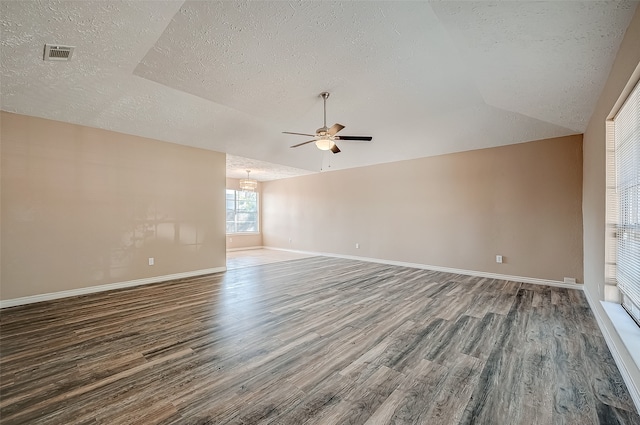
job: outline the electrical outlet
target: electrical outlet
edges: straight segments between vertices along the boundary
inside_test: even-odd
[[[289,238],[288,240],[291,245],[292,242],[292,238]]]
[[[229,242],[233,242],[233,238],[231,236],[229,239]]]
[[[154,259],[153,257],[149,257],[148,260],[148,264],[149,266],[153,266],[154,264]]]
[[[501,255],[496,255],[496,263],[503,263],[503,256]]]
[[[567,284],[576,284],[576,279],[574,278],[568,277],[564,277],[564,283]]]
[[[356,243],[355,246],[356,249],[359,249],[360,245],[359,247],[359,243]]]

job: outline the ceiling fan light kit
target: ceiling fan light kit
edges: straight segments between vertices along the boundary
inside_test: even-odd
[[[315,139],[311,140],[291,146],[289,147],[293,148],[314,142],[317,148],[324,151],[330,150],[335,154],[341,152],[335,142],[336,140],[359,141],[371,141],[373,137],[367,136],[337,136],[336,134],[340,131],[345,128],[343,125],[336,123],[332,127],[328,128],[326,124],[326,102],[330,92],[323,92],[319,95],[323,98],[324,106],[324,116],[323,127],[317,129],[315,135],[313,134],[289,132],[283,132],[284,134],[301,135],[315,137]]]
[[[316,141],[315,143],[318,148],[318,149],[326,151],[326,150],[330,150],[334,145],[335,147],[335,142],[332,140],[328,138],[322,138],[317,140]]]

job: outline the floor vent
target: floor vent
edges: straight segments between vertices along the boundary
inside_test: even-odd
[[[48,61],[68,61],[70,60],[75,47],[73,46],[65,46],[57,45],[45,44],[44,55],[43,60]]]

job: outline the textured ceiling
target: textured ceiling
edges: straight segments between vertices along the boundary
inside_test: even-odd
[[[605,1],[495,2],[443,2],[115,1],[1,1],[0,6],[0,49],[1,70],[0,105],[3,110],[142,136],[229,153],[229,176],[256,160],[256,178],[266,180],[328,169],[338,169],[502,145],[583,132],[638,2]],[[302,136],[282,135],[282,131],[312,133],[322,125],[322,100],[317,94],[329,90],[327,124],[338,122],[347,127],[339,134],[373,136],[373,143],[339,142],[341,154],[322,153],[312,144],[291,150],[288,146],[308,140]],[[44,62],[41,55],[45,43],[75,45],[76,49],[71,62]]]
[[[269,181],[309,174],[314,172],[305,170],[243,157],[226,154],[226,161],[227,177],[240,179],[247,177],[247,170],[250,170],[250,178],[260,181]]]

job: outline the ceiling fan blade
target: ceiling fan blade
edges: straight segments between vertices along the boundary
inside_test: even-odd
[[[315,140],[316,139],[312,140],[306,142],[300,143],[289,147],[292,148],[298,147],[309,143],[311,143],[317,141]]]
[[[338,153],[342,151],[337,147],[338,146],[334,144],[331,148],[330,150],[335,154],[337,154]]]
[[[373,137],[369,136],[335,136],[335,139],[339,140],[358,141],[371,141]]]
[[[328,134],[332,136],[334,135],[340,131],[345,128],[343,125],[336,123],[328,130]]]
[[[299,133],[293,132],[283,132],[283,134],[284,134],[301,135],[313,137],[317,136],[314,134]]]

